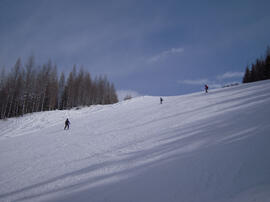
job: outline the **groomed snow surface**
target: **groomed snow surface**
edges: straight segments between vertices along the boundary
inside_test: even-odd
[[[229,202],[270,202],[270,81],[265,81],[210,91],[207,95],[203,92],[183,96],[163,97],[163,104],[159,104],[159,97],[144,96],[112,105],[102,106],[93,106],[79,110],[53,111],[30,114],[20,118],[14,118],[0,121],[0,201],[49,201],[78,202],[82,201],[93,202]],[[71,125],[69,130],[63,131],[65,118],[70,118]]]

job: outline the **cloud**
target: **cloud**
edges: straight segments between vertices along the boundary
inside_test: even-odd
[[[218,84],[224,80],[234,78],[239,78],[243,77],[244,73],[245,72],[227,72],[221,75],[216,76],[214,80],[213,78],[213,81],[211,81],[208,79],[202,78],[204,79],[189,79],[181,81],[178,81],[178,83],[189,85],[201,85],[208,84],[216,88],[221,86],[225,84]]]
[[[182,48],[171,48],[170,50],[166,50],[148,59],[149,64],[150,63],[154,63],[160,60],[168,57],[172,55],[178,54],[183,52],[185,50]]]
[[[141,96],[140,93],[137,92],[133,90],[118,90],[117,93],[118,99],[119,101],[123,101],[126,96],[129,95],[132,97],[136,97]]]
[[[216,76],[213,80],[205,79],[206,78],[200,79],[191,79],[180,81],[178,81],[178,83],[188,85],[199,85],[204,86],[202,85],[207,84],[210,88],[214,89],[216,88],[220,88],[231,83],[239,83],[235,81],[234,82],[224,83],[224,80],[235,78],[239,78],[243,77],[244,73],[245,72],[227,72],[221,75]]]
[[[198,80],[194,79],[196,80],[188,80],[178,81],[178,83],[180,83],[190,85],[203,85],[210,82],[209,81],[208,79],[196,79]]]
[[[220,80],[235,78],[239,78],[243,77],[244,73],[245,72],[227,72],[225,73],[216,77]]]
[[[214,81],[210,81],[207,79],[199,79],[195,80],[188,80],[178,81],[178,83],[189,85],[193,85],[204,86],[206,84],[208,85],[210,89],[212,89],[221,88],[223,85],[219,83],[217,83]]]
[[[208,85],[210,89],[222,88],[223,85],[221,84],[215,83],[212,83],[208,84]]]

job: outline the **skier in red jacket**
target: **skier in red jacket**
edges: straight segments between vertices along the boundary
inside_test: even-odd
[[[208,86],[209,85],[205,84],[205,92],[208,93]]]

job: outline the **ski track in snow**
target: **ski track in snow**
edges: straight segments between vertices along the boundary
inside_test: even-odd
[[[159,97],[145,96],[139,97],[112,105],[84,107],[79,110],[40,112],[6,120],[0,121],[0,201],[109,201],[113,202],[140,201],[154,202],[171,201],[200,202],[200,201],[245,202],[257,201],[266,202],[270,197],[270,107],[270,80],[227,88],[213,90],[206,94],[201,92],[188,95],[165,97],[163,104],[159,104]],[[67,117],[71,121],[70,130],[63,131],[64,122]]]

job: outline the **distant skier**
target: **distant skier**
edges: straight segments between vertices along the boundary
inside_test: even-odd
[[[69,122],[68,117],[65,122],[65,125],[64,130],[69,129],[70,121]]]
[[[160,104],[162,104],[163,100],[160,96]]]
[[[208,93],[208,86],[209,85],[205,84],[205,92]]]

